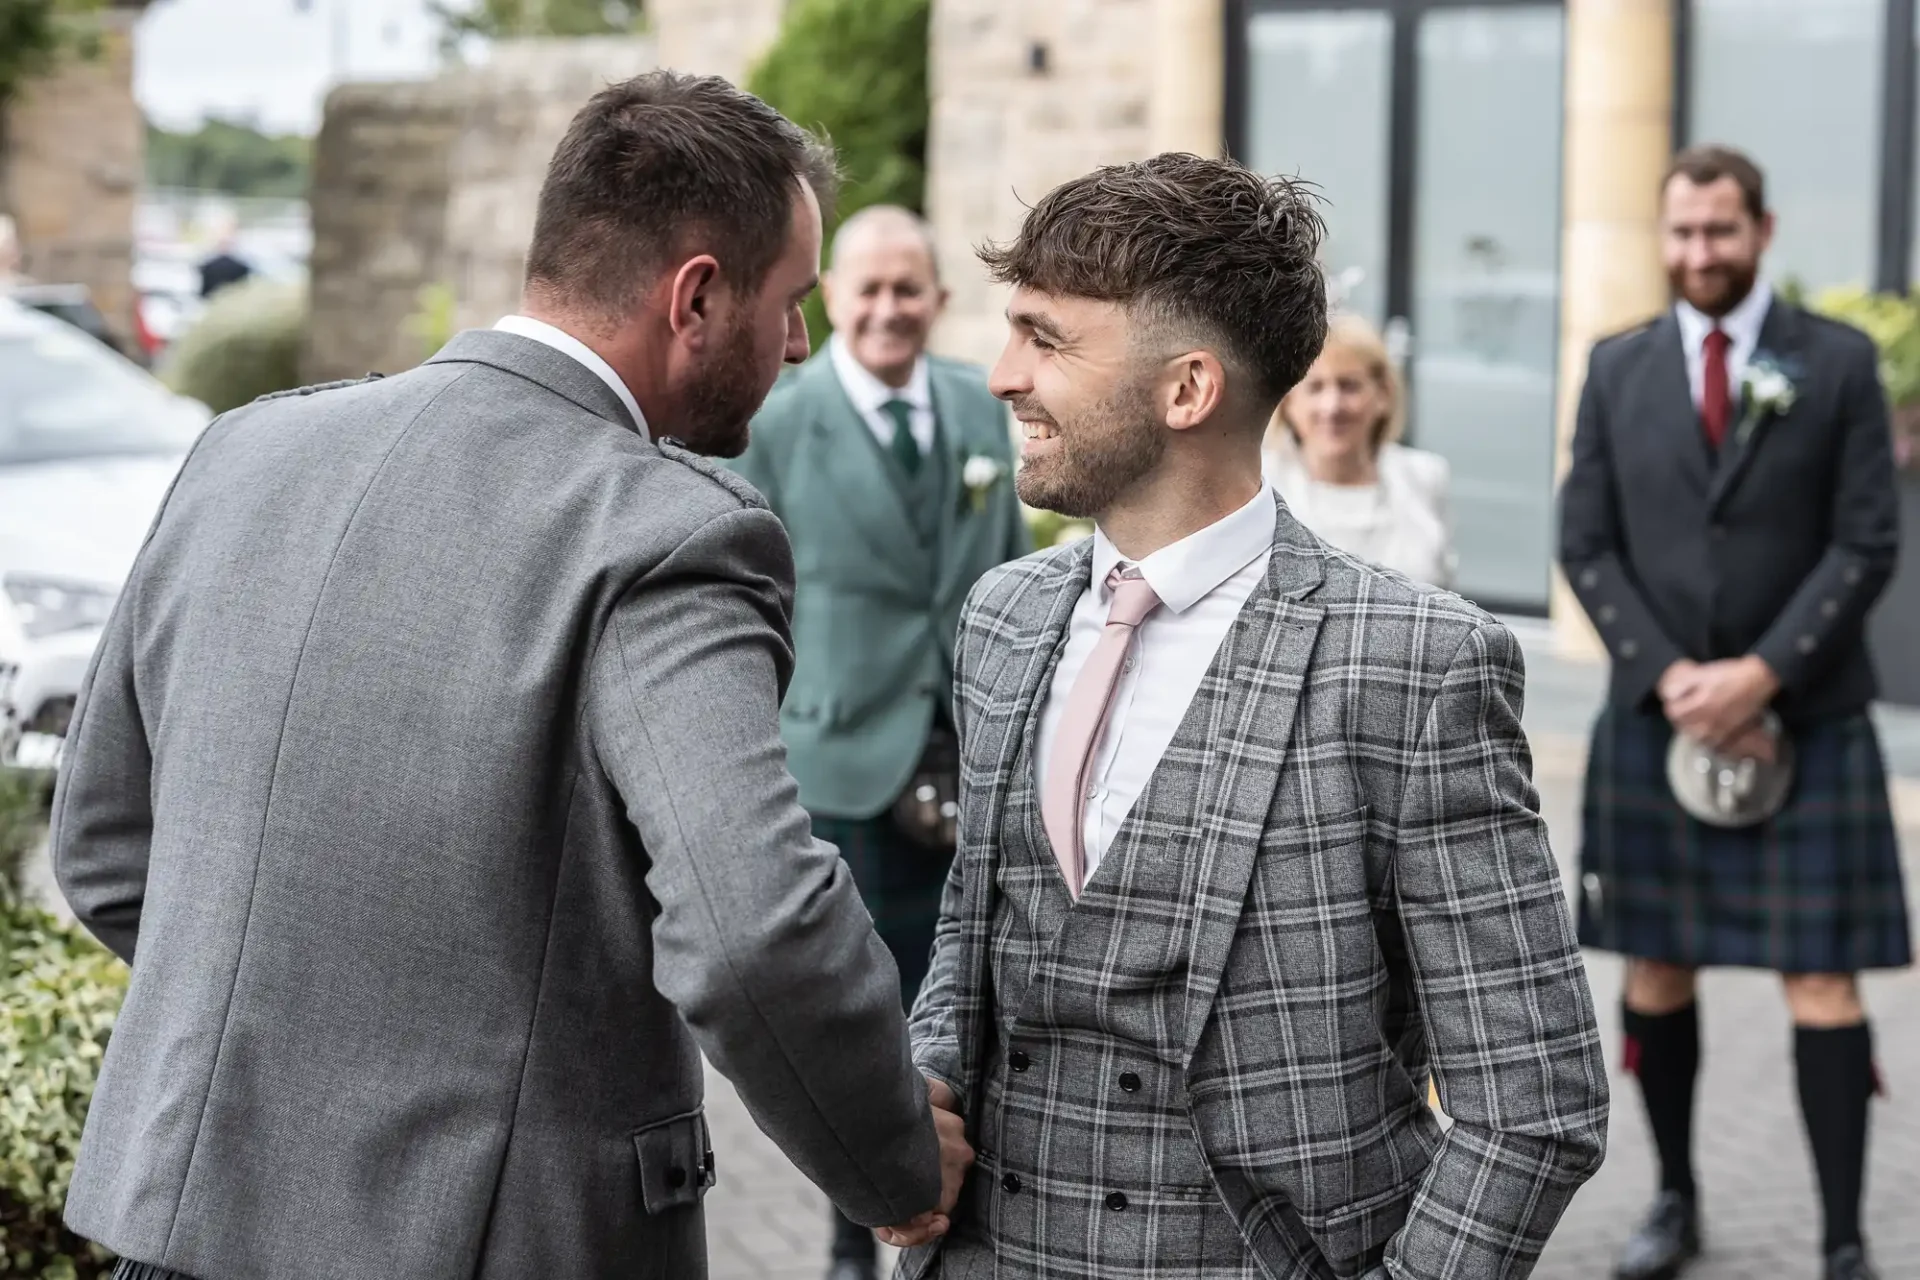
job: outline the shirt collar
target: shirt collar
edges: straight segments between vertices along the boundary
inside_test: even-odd
[[[924,354],[917,358],[907,384],[897,389],[889,386],[860,364],[844,341],[836,334],[828,340],[829,356],[838,379],[855,407],[863,414],[876,413],[886,402],[897,399],[904,401],[916,409],[932,413],[932,404],[927,360]]]
[[[642,437],[651,440],[650,428],[633,394],[624,381],[605,360],[580,340],[551,324],[523,315],[514,314],[502,318],[493,328],[542,343],[574,359],[607,384],[630,413],[636,428]]]
[[[1740,350],[1749,352],[1757,349],[1760,332],[1773,300],[1773,292],[1768,282],[1760,279],[1739,303],[1717,322],[1720,328],[1727,333],[1732,345]],[[1678,300],[1674,306],[1687,352],[1697,353],[1702,349],[1706,336],[1715,325],[1716,321],[1684,300]]]
[[[1136,562],[1141,574],[1159,598],[1163,607],[1176,614],[1183,613],[1273,546],[1277,523],[1276,499],[1270,487],[1263,481],[1253,499],[1236,511]],[[1103,600],[1108,594],[1106,579],[1115,566],[1125,562],[1120,552],[1097,527],[1092,552],[1092,579],[1096,593]]]

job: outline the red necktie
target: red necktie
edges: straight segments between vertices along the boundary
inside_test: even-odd
[[[1716,451],[1724,442],[1729,428],[1731,407],[1727,360],[1730,337],[1726,332],[1716,327],[1705,336],[1700,415],[1707,440]]]

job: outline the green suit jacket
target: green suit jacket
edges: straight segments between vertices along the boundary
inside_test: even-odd
[[[781,728],[803,804],[816,815],[867,819],[891,806],[919,762],[937,707],[949,705],[958,611],[974,582],[992,568],[1032,549],[1014,489],[1012,445],[1006,412],[975,367],[929,356],[929,377],[948,483],[931,545],[920,534],[894,466],[845,393],[824,350],[777,385],[753,423],[751,445],[733,466],[763,493],[792,538],[796,575],[793,633],[797,664],[781,711]],[[998,476],[978,495],[963,482],[968,460],[985,457],[998,464]]]

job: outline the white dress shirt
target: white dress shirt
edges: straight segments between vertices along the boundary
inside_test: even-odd
[[[1274,492],[1264,482],[1252,501],[1234,513],[1138,561],[1138,570],[1162,601],[1139,627],[1123,668],[1089,774],[1089,794],[1083,827],[1087,877],[1091,877],[1173,739],[1215,654],[1269,566],[1277,521]],[[1048,691],[1036,747],[1036,785],[1044,787],[1052,748],[1069,692],[1104,630],[1110,602],[1106,578],[1124,557],[1097,529],[1092,550],[1091,579],[1071,615],[1065,646]]]
[[[504,317],[494,326],[496,330],[515,334],[544,344],[572,358],[597,376],[611,388],[631,414],[636,428],[643,438],[651,439],[649,426],[631,390],[605,360],[578,339],[554,326],[527,316],[517,314]]]
[[[829,357],[839,382],[852,403],[884,449],[891,449],[895,430],[895,420],[881,408],[890,400],[903,400],[910,406],[909,426],[923,456],[932,451],[935,434],[935,421],[927,362],[924,354],[917,359],[907,384],[900,388],[890,387],[861,365],[837,334],[828,340]]]
[[[1740,388],[1745,372],[1757,349],[1761,330],[1773,298],[1771,286],[1759,280],[1742,301],[1717,322],[1728,335],[1727,370],[1729,380],[1730,404],[1736,417],[1741,410]],[[1696,408],[1702,403],[1706,336],[1715,327],[1716,321],[1681,299],[1674,307],[1680,328],[1691,392]]]

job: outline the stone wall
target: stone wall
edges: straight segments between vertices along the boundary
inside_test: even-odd
[[[788,0],[647,0],[650,27],[657,40],[660,65],[683,72],[720,75],[739,85],[774,39]]]
[[[928,152],[927,209],[953,298],[934,340],[938,350],[989,365],[1004,343],[1005,290],[986,282],[974,257],[974,246],[1013,235],[1027,206],[1056,184],[1098,165],[1138,159],[1149,151],[1156,50],[1141,36],[1155,26],[1154,0],[1058,0],[1044,6],[1005,0],[934,0],[930,57],[930,87],[933,103]]]
[[[314,382],[405,369],[427,357],[440,336],[424,311],[430,286],[450,291],[453,329],[486,325],[517,308],[537,195],[552,151],[575,112],[602,86],[656,65],[650,40],[612,38],[513,42],[497,45],[487,65],[450,73],[434,81],[345,86],[330,95],[316,146],[312,195],[311,320],[302,376]]]
[[[97,58],[68,60],[46,77],[30,82],[10,109],[6,123],[6,151],[0,173],[0,203],[18,222],[25,275],[42,282],[86,284],[106,319],[124,336],[132,334],[134,300],[131,280],[135,210],[145,162],[143,118],[132,92],[133,28],[139,8],[121,6],[103,14],[103,42]]]
[[[462,128],[461,101],[448,82],[345,85],[330,93],[315,146],[310,207],[313,237],[310,259],[310,322],[301,376],[311,382],[401,371],[429,354],[410,322],[422,304],[422,289],[444,276],[452,149]]]

